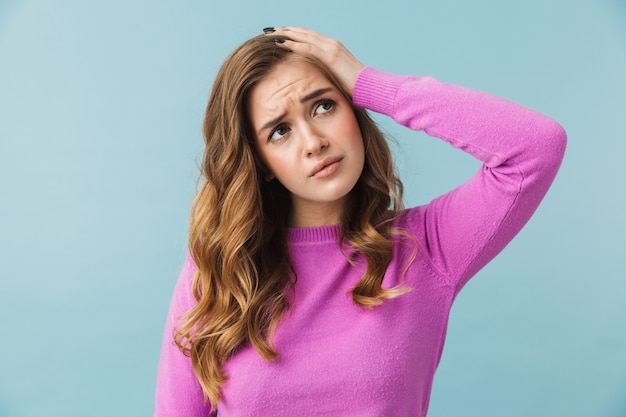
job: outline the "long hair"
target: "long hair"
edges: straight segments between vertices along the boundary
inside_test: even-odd
[[[280,318],[289,306],[288,296],[297,278],[290,262],[287,243],[288,219],[291,208],[290,193],[276,180],[268,182],[263,177],[265,168],[255,149],[254,138],[248,113],[248,99],[253,88],[279,63],[289,59],[303,60],[314,65],[352,102],[351,98],[329,69],[313,57],[294,54],[276,45],[272,37],[260,35],[245,42],[228,57],[217,74],[205,113],[203,129],[206,145],[201,168],[202,184],[192,204],[189,237],[189,249],[197,268],[192,288],[197,304],[185,314],[175,332],[174,338],[181,351],[190,357],[194,371],[214,410],[221,396],[220,390],[227,378],[222,369],[223,363],[241,347],[250,343],[263,359],[272,360],[279,356],[273,346],[273,333]],[[391,224],[401,209],[402,184],[395,174],[390,151],[383,135],[365,111],[352,106],[364,140],[365,162],[362,174],[350,194],[342,219],[343,225],[341,239],[350,243],[354,249],[350,262],[355,254],[364,256],[367,261],[366,272],[352,291],[353,302],[365,308],[372,307],[409,290],[405,288],[381,289],[383,277],[392,257],[393,245]]]

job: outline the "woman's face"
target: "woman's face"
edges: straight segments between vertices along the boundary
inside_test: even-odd
[[[258,151],[268,170],[267,178],[275,178],[291,193],[293,205],[291,226],[306,227],[339,224],[347,196],[361,175],[364,164],[364,147],[360,129],[350,104],[339,90],[314,66],[306,62],[281,62],[252,89],[249,102],[249,113]]]

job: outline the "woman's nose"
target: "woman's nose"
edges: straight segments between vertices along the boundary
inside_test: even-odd
[[[324,134],[313,126],[307,125],[303,130],[304,150],[307,156],[315,155],[319,153],[328,146],[328,142]]]

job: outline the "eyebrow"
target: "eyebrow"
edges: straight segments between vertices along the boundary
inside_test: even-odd
[[[332,91],[332,88],[328,87],[324,88],[322,88],[314,91],[303,97],[300,101],[302,103],[309,101],[329,92]]]
[[[325,88],[321,88],[314,91],[306,95],[300,99],[300,103],[305,103],[309,101],[319,97],[333,90],[330,86]],[[258,130],[257,134],[259,134],[265,130],[270,128],[277,124],[282,119],[288,114],[285,112],[267,122]]]

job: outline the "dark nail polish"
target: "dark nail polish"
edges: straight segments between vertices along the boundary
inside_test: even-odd
[[[274,38],[274,42],[279,43],[277,44],[282,44],[286,41],[284,39],[280,38]]]
[[[263,28],[264,35],[265,34],[269,34],[275,32],[275,31],[274,27],[265,27],[267,28]]]

